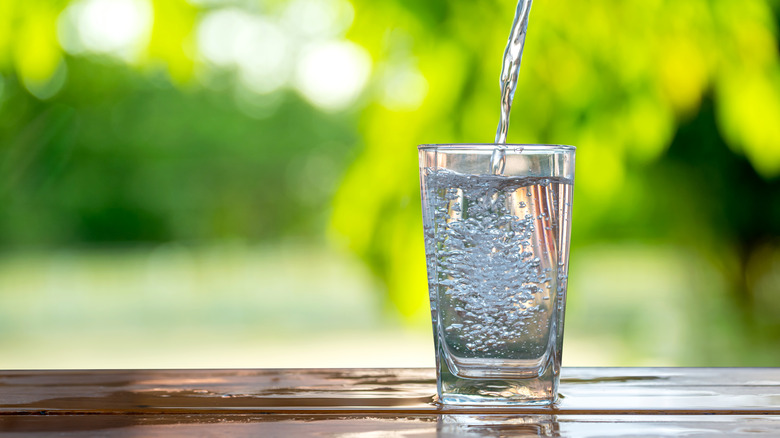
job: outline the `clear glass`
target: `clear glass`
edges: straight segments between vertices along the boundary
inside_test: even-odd
[[[568,265],[575,147],[554,145],[506,145],[502,151],[498,145],[422,145],[418,148],[430,301],[436,354],[439,403],[451,405],[546,405],[556,402],[560,371]],[[493,175],[495,155],[504,161],[501,175]]]

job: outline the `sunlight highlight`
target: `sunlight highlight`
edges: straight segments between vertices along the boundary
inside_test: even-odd
[[[296,87],[303,97],[316,106],[322,109],[332,111],[344,109],[355,101],[367,82],[371,69],[371,58],[367,51],[359,45],[346,41],[334,41],[310,46],[302,53],[298,63],[295,78]]]
[[[255,93],[266,94],[274,91],[285,85],[291,69],[290,55],[291,51],[290,38],[283,27],[268,18],[251,14],[237,9],[222,9],[208,14],[200,24],[197,34],[197,42],[199,50],[208,61],[220,67],[236,69],[240,82],[247,88]]]
[[[72,4],[61,14],[58,26],[58,35],[62,47],[70,53],[80,53],[85,52],[102,53],[128,60],[136,59],[149,38],[153,16],[151,5],[146,0],[84,0]]]
[[[292,0],[283,13],[283,23],[298,34],[305,38],[328,38],[342,35],[350,26],[354,18],[354,9],[351,3],[345,0]]]

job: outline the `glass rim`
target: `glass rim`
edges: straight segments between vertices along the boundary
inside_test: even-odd
[[[445,151],[466,151],[470,150],[477,151],[492,151],[503,147],[508,152],[537,151],[560,152],[575,151],[576,147],[568,145],[556,144],[514,144],[508,143],[504,144],[490,143],[464,143],[460,144],[422,144],[417,147],[420,151],[440,150]]]

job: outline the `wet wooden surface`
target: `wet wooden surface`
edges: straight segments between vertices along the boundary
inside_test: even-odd
[[[199,435],[420,437],[429,436],[553,436],[572,437],[631,436],[780,436],[780,368],[563,368],[560,403],[551,408],[454,409],[435,405],[435,373],[430,369],[180,370],[56,371],[0,371],[0,433],[27,436],[57,433],[63,436],[123,436],[130,435],[195,436]]]

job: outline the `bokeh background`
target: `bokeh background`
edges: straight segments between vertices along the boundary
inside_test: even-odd
[[[491,141],[498,121],[500,61],[516,6],[512,0],[3,0],[0,4],[0,368],[418,366],[433,365],[418,187],[416,144]],[[578,146],[564,365],[780,366],[780,3],[770,0],[559,0],[534,3],[508,140],[570,144]]]

